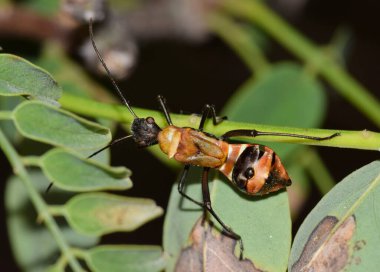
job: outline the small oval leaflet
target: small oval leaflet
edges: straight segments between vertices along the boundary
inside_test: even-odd
[[[26,96],[57,106],[59,105],[57,101],[60,97],[62,92],[61,88],[48,72],[36,66],[24,59],[14,55],[8,54],[0,54],[0,95],[9,96]]]
[[[155,204],[154,200],[139,198],[127,197],[123,197],[105,193],[85,193],[72,197],[63,207],[63,214],[66,218],[71,226],[79,232],[84,234],[97,236],[117,231],[132,231],[149,221],[163,214],[163,209]]]
[[[166,260],[164,257],[162,250],[159,246],[139,246],[135,245],[131,246],[116,246],[106,245],[96,247],[89,250],[86,260],[89,267],[94,271],[98,272],[105,271],[122,272],[126,271],[143,272],[156,272],[161,271],[165,268]]]
[[[81,192],[99,190],[124,190],[132,187],[132,183],[130,179],[131,172],[124,167],[112,167],[94,162],[90,160],[79,157],[73,153],[69,153],[61,149],[53,149],[41,157],[41,167],[45,174],[57,187],[67,190]],[[70,168],[70,172],[66,170]]]
[[[56,108],[40,102],[25,102],[19,105],[13,112],[13,118],[17,129],[22,135],[33,140],[58,146],[76,150],[89,150],[99,148],[105,146],[111,139],[111,134],[108,128],[102,126],[94,122],[89,121],[64,110]]]

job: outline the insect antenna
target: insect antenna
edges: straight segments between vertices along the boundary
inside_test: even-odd
[[[113,78],[107,66],[96,45],[94,40],[93,29],[93,22],[92,18],[90,18],[89,23],[89,29],[90,39],[93,47],[101,63],[105,70],[107,75],[117,92],[123,103],[128,109],[129,111],[135,119],[138,118],[138,117],[131,107],[127,100],[126,100],[116,82]],[[89,159],[112,146],[125,140],[132,137],[132,135],[128,135],[119,139],[117,139],[111,142],[111,143],[90,155],[88,158]],[[52,187],[53,186],[53,182],[51,182],[48,186],[45,191],[45,193],[48,193]]]
[[[103,151],[109,148],[114,145],[119,143],[131,137],[133,137],[133,135],[128,135],[123,137],[112,141],[111,143],[104,147],[91,154],[91,155],[86,158],[89,159],[93,157]]]
[[[89,25],[89,29],[90,39],[93,47],[97,55],[99,60],[104,68],[108,77],[116,90],[123,103],[128,109],[134,118],[138,118],[138,117],[135,113],[126,99],[122,93],[116,82],[113,78],[106,64],[97,47],[94,40],[93,27],[93,22],[92,18],[90,18]]]

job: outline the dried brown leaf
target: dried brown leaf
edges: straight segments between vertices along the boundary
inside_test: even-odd
[[[310,236],[298,261],[292,266],[292,272],[296,272],[300,271],[304,272],[309,271],[341,271],[350,260],[349,247],[350,241],[354,234],[356,229],[355,217],[353,216],[348,217],[339,227],[334,230],[335,227],[338,222],[338,218],[331,216],[327,216],[319,223]]]
[[[237,271],[248,272],[258,272],[262,270],[257,269],[251,261],[247,259],[240,260],[234,253],[236,242],[237,241],[225,235],[212,233],[212,226],[207,223],[202,224],[201,220],[199,220],[194,227],[190,235],[190,246],[182,250],[181,254],[177,262],[175,270],[176,272],[180,272],[184,271],[189,272],[210,271],[227,272]]]

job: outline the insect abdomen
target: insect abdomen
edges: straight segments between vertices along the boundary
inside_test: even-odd
[[[229,144],[229,153],[226,162],[218,169],[223,173],[243,192],[250,195],[261,195],[276,191],[290,185],[291,183],[290,179],[279,157],[275,154],[273,150],[265,146],[258,145],[238,144]]]

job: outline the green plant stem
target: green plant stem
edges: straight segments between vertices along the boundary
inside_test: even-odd
[[[12,111],[0,111],[0,120],[11,120],[12,118]]]
[[[48,271],[65,271],[66,263],[67,265],[67,260],[65,256],[63,255],[61,255],[54,265],[47,270]]]
[[[54,216],[65,216],[65,209],[63,205],[49,205],[48,208],[50,214]]]
[[[82,249],[78,248],[73,248],[72,250],[74,255],[78,258],[79,258],[83,260],[86,260],[90,257],[89,256],[88,252]]]
[[[40,165],[40,157],[36,156],[26,156],[21,158],[23,164],[29,166],[35,166],[39,167]]]
[[[78,272],[83,271],[79,263],[71,252],[69,245],[65,241],[61,232],[55,221],[49,213],[47,206],[35,188],[29,176],[27,171],[22,163],[21,159],[13,147],[9,142],[1,130],[0,131],[0,145],[4,153],[7,157],[11,165],[12,165],[14,174],[18,176],[22,181],[29,194],[30,198],[38,213],[39,217],[43,218],[47,228],[49,229],[56,241],[62,252],[67,259],[73,271]]]
[[[254,0],[223,0],[222,3],[224,10],[231,13],[236,16],[250,21],[260,26],[269,34],[295,55],[308,64],[315,66],[322,76],[344,97],[378,126],[380,127],[380,104],[372,94],[365,88],[348,74],[345,70],[310,41],[304,37],[273,12],[265,6],[262,1]]]
[[[221,14],[213,13],[209,15],[207,22],[210,28],[222,38],[226,43],[230,45],[246,64],[248,68],[257,73],[258,76],[266,72],[270,65],[262,51],[256,44],[249,33],[243,27],[239,25],[231,19]]]
[[[380,133],[373,132],[365,130],[361,131],[330,130],[324,129],[313,129],[295,128],[236,122],[229,121],[225,121],[214,127],[210,121],[205,125],[205,130],[215,135],[221,135],[230,130],[243,129],[255,129],[260,131],[271,132],[292,133],[320,137],[324,137],[339,132],[341,135],[330,140],[324,141],[319,141],[295,138],[287,136],[282,137],[274,136],[260,136],[259,139],[265,141],[291,143],[348,148],[380,151]],[[102,117],[129,124],[132,122],[133,118],[125,107],[121,105],[113,105],[100,103],[93,100],[70,95],[64,94],[59,101],[64,108],[74,112],[92,117]],[[171,114],[174,124],[181,127],[199,127],[200,116],[190,115]],[[133,108],[139,117],[146,117],[150,116],[154,118],[159,126],[163,127],[167,126],[164,115],[160,112],[145,109]],[[255,142],[251,137],[245,137],[241,139],[248,140]]]

